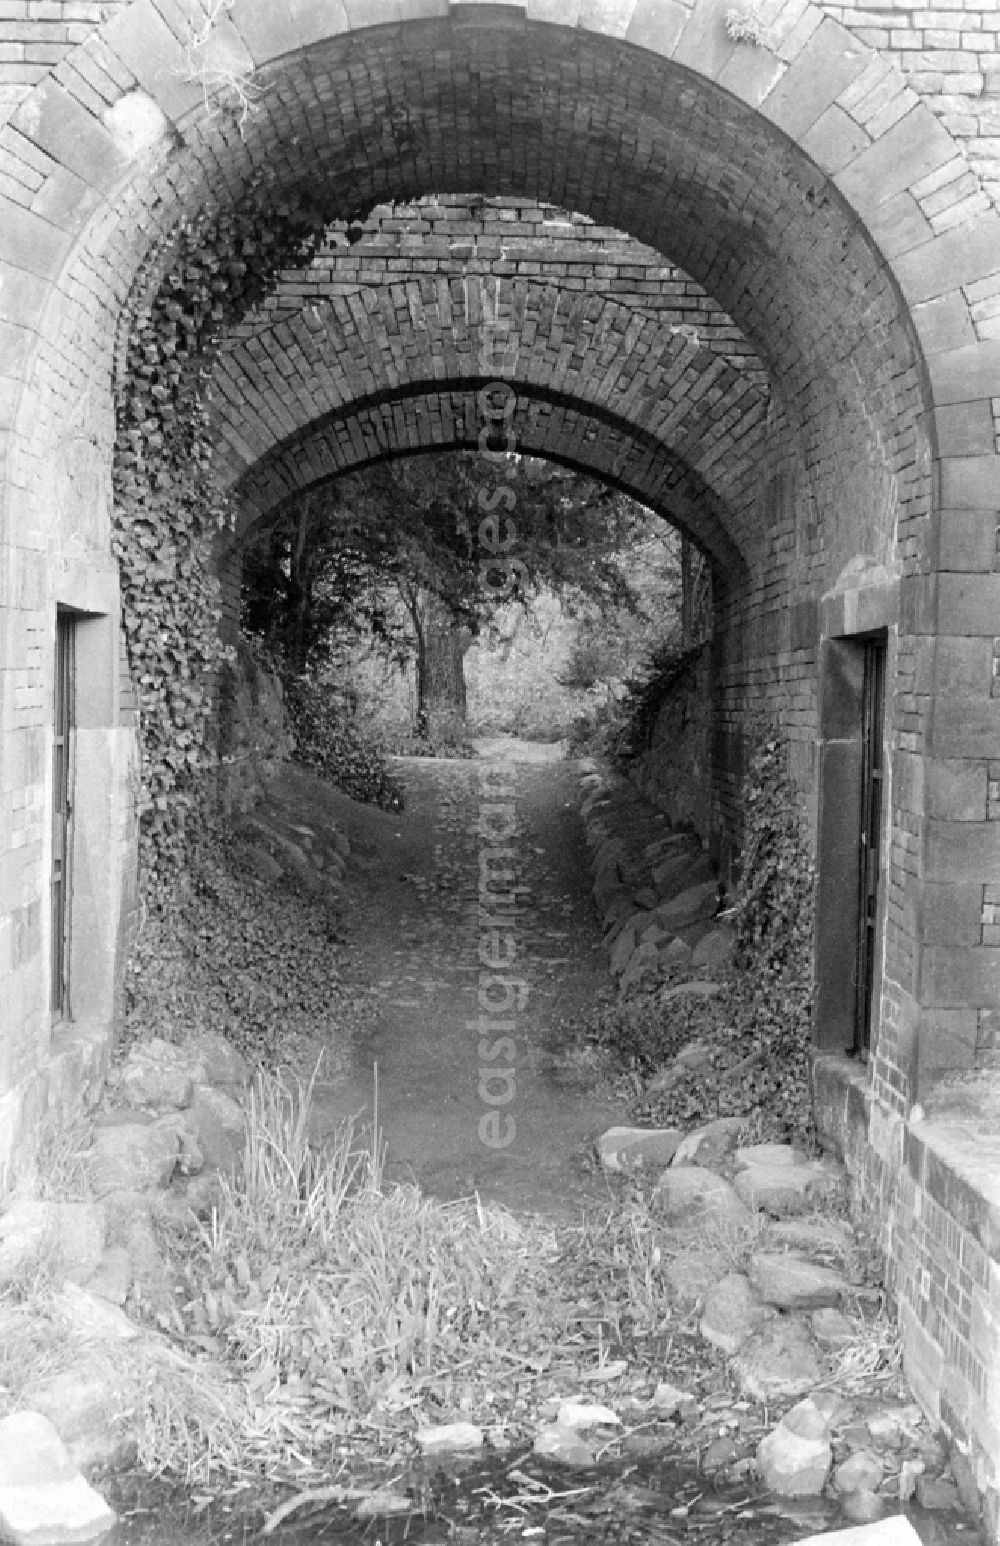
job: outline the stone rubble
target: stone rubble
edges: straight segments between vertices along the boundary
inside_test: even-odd
[[[807,1398],[791,1408],[770,1434],[761,1441],[757,1453],[757,1462],[764,1482],[772,1490],[784,1496],[814,1495],[822,1491],[832,1468],[833,1452],[830,1440],[831,1428],[829,1415]]]
[[[158,1039],[135,1045],[108,1084],[109,1105],[95,1113],[86,1174],[97,1201],[61,1202],[17,1197],[0,1216],[0,1281],[14,1281],[41,1266],[59,1283],[51,1304],[68,1358],[56,1371],[29,1381],[21,1395],[25,1409],[0,1422],[0,1535],[24,1546],[49,1546],[96,1541],[115,1524],[115,1516],[77,1468],[118,1469],[134,1463],[141,1415],[139,1379],[131,1384],[110,1351],[124,1343],[142,1344],[161,1335],[135,1316],[151,1313],[165,1326],[175,1314],[174,1285],[155,1239],[156,1217],[184,1220],[209,1210],[221,1176],[241,1163],[244,1141],[243,1097],[248,1071],[243,1057],[219,1036],[206,1033],[177,1047]]]
[[[675,1129],[643,1129],[628,1127],[614,1127],[606,1131],[599,1140],[600,1159],[605,1169],[611,1171],[641,1170],[665,1166],[671,1162],[683,1137],[682,1133]]]
[[[418,1428],[415,1435],[416,1442],[422,1454],[433,1455],[478,1450],[482,1448],[485,1436],[482,1428],[472,1423],[460,1422]]]
[[[116,1523],[116,1515],[78,1470],[52,1422],[38,1412],[20,1411],[0,1421],[0,1536],[18,1546],[85,1546],[104,1537]]]
[[[730,1272],[711,1285],[705,1295],[700,1324],[701,1335],[708,1342],[727,1354],[734,1354],[759,1329],[774,1317],[774,1312],[755,1291],[749,1279],[741,1273]]]
[[[706,1437],[699,1449],[702,1470],[716,1482],[737,1484],[756,1474],[779,1499],[826,1505],[818,1519],[849,1521],[849,1528],[809,1536],[802,1546],[917,1546],[918,1537],[899,1509],[913,1498],[926,1510],[979,1512],[973,1485],[962,1498],[957,1480],[968,1469],[959,1450],[948,1457],[918,1405],[873,1396],[831,1394],[837,1354],[857,1340],[861,1321],[854,1232],[845,1218],[846,1176],[827,1156],[815,1160],[788,1144],[741,1144],[742,1118],[718,1118],[682,1136],[653,1190],[651,1205],[665,1232],[662,1273],[679,1310],[696,1313],[700,1336],[724,1358],[738,1393],[717,1410],[686,1396],[665,1377],[657,1387],[652,1409],[676,1422],[686,1401],[685,1420]],[[620,996],[652,972],[663,977],[662,1004],[685,993],[717,993],[733,952],[733,929],[715,915],[715,888],[697,843],[689,835],[664,833],[648,841],[650,809],[625,780],[593,767],[582,780],[584,825],[596,872],[602,856],[614,855],[614,885],[607,867],[595,898]],[[649,1088],[667,1090],[684,1074],[712,1067],[712,1049],[693,1041],[659,1071]],[[666,969],[664,939],[649,929],[677,931],[688,953],[672,974]],[[770,1414],[764,1434],[745,1418],[754,1410]],[[615,1147],[606,1134],[597,1147],[606,1169]]]
[[[14,1200],[0,1218],[0,1283],[12,1281],[29,1270],[33,1264],[44,1264],[49,1270],[84,1280],[98,1267],[104,1253],[107,1223],[105,1209],[99,1202],[61,1202],[23,1198]]]
[[[236,818],[233,829],[245,840],[247,857],[265,880],[275,881],[285,874],[290,875],[313,894],[337,901],[341,895],[351,848],[347,835],[328,822],[314,826],[301,822],[293,806],[284,803],[278,788],[270,783],[264,801]]]
[[[752,1217],[751,1210],[742,1202],[729,1182],[715,1172],[699,1165],[690,1164],[666,1169],[658,1179],[652,1197],[653,1210],[664,1224],[685,1227],[715,1225],[739,1227],[748,1225]]]
[[[702,1472],[720,1487],[759,1478],[779,1499],[824,1499],[857,1527],[809,1538],[820,1546],[914,1546],[916,1536],[898,1510],[909,1499],[947,1516],[962,1507],[960,1454],[949,1459],[914,1402],[814,1393],[831,1379],[830,1357],[857,1334],[849,1315],[857,1288],[848,1271],[853,1234],[842,1218],[815,1216],[815,1208],[842,1205],[842,1179],[836,1167],[779,1144],[739,1146],[741,1120],[723,1117],[685,1135],[675,1130],[611,1129],[598,1146],[605,1169],[656,1174],[651,1203],[669,1244],[660,1269],[680,1310],[696,1312],[701,1337],[727,1360],[733,1392],[700,1399],[662,1374],[647,1400],[628,1397],[629,1414],[568,1392],[533,1433],[534,1454],[574,1467],[592,1467],[607,1446],[619,1443],[623,1454],[671,1453],[681,1433],[697,1446]],[[128,1314],[137,1286],[147,1304],[160,1270],[150,1219],[157,1213],[177,1217],[209,1208],[219,1174],[240,1162],[246,1064],[221,1038],[206,1038],[178,1048],[155,1042],[134,1050],[119,1074],[115,1105],[97,1125],[90,1172],[101,1202],[75,1205],[20,1200],[0,1217],[0,1273],[24,1271],[40,1254],[66,1277],[57,1302],[77,1354],[68,1367],[27,1387],[34,1407],[0,1423],[0,1534],[34,1546],[96,1541],[114,1524],[114,1516],[76,1467],[127,1463],[134,1452],[127,1393],[116,1387],[107,1348],[118,1339],[152,1335]],[[723,971],[732,949],[731,930],[704,912],[711,895],[697,847],[664,835],[637,858],[605,834],[598,890],[616,924],[621,978],[646,945],[654,945],[659,966],[677,938],[660,930],[664,903],[697,895],[702,912],[683,941],[687,963]],[[416,1443],[424,1455],[478,1452],[487,1440],[483,1428],[464,1422],[418,1429]],[[673,1061],[681,1069],[706,1067],[712,1052],[695,1041]],[[630,1373],[625,1362],[602,1369],[602,1393]],[[718,992],[709,980],[693,979],[667,991]]]

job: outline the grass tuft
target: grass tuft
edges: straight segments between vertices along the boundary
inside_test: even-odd
[[[212,1470],[299,1476],[328,1462],[331,1448],[361,1434],[390,1442],[412,1427],[415,1411],[425,1421],[455,1414],[476,1390],[487,1406],[507,1384],[511,1348],[524,1324],[556,1337],[561,1329],[550,1277],[556,1242],[551,1226],[472,1199],[441,1205],[410,1186],[384,1187],[379,1135],[362,1138],[348,1121],[328,1145],[315,1149],[309,1137],[315,1074],[307,1083],[290,1083],[280,1074],[258,1074],[249,1103],[243,1173],[226,1185],[211,1223],[176,1245],[188,1253],[183,1270],[192,1294],[181,1310],[186,1329],[220,1351],[220,1362],[198,1366],[189,1422],[185,1418],[185,1375],[181,1367],[156,1391],[148,1448],[160,1466],[203,1481]]]

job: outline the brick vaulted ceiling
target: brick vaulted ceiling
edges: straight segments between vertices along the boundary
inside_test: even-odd
[[[834,532],[842,510],[859,511],[861,545],[876,548],[900,512],[920,514],[928,495],[926,456],[915,432],[922,392],[915,345],[891,277],[864,229],[832,184],[786,136],[735,97],[683,67],[616,40],[528,21],[514,8],[458,5],[447,18],[362,30],[284,56],[257,72],[262,95],[242,127],[231,113],[204,110],[200,87],[178,80],[172,111],[182,133],[124,188],[115,210],[91,226],[77,276],[92,294],[96,272],[107,296],[88,350],[82,335],[95,327],[93,305],[73,338],[78,372],[60,371],[66,392],[92,381],[123,306],[138,306],[169,261],[173,232],[241,202],[251,185],[265,183],[276,202],[303,187],[321,195],[332,220],[363,217],[378,202],[410,200],[430,192],[471,192],[548,200],[635,237],[689,273],[737,323],[762,362],[798,437],[822,521]],[[238,50],[255,47],[246,26]],[[74,65],[59,68],[71,90]]]
[[[656,256],[627,238],[558,219],[539,206],[470,208],[470,201],[453,199],[386,212],[349,248],[337,232],[307,271],[287,273],[261,312],[251,314],[224,346],[212,379],[212,415],[221,473],[239,486],[245,518],[251,521],[316,481],[379,457],[435,447],[475,446],[484,417],[476,393],[491,377],[482,362],[498,316],[504,319],[505,378],[520,399],[511,429],[519,447],[596,471],[682,525],[724,567],[740,566],[739,546],[750,534],[768,401],[763,369],[736,328],[687,277],[657,263]],[[448,239],[409,235],[413,228],[448,231]],[[539,227],[560,229],[563,240],[535,234]],[[484,227],[504,234],[503,244],[484,236]]]

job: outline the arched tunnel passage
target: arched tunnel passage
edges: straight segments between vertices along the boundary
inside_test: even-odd
[[[468,1187],[546,1211],[580,1190],[566,1166],[581,1125],[610,1120],[616,1106],[594,1089],[561,1090],[552,1068],[574,1054],[559,1046],[567,1024],[590,1009],[604,973],[594,955],[593,880],[580,826],[576,763],[566,759],[566,737],[611,704],[630,670],[642,670],[654,643],[685,671],[677,706],[691,722],[669,745],[679,777],[659,806],[634,798],[631,838],[638,846],[666,838],[676,861],[656,892],[649,859],[646,901],[681,909],[669,934],[653,907],[643,924],[671,945],[670,970],[690,963],[694,944],[717,935],[718,863],[706,854],[712,815],[710,610],[697,637],[686,620],[692,580],[676,531],[574,461],[568,441],[559,466],[522,444],[516,417],[506,416],[500,452],[450,451],[431,441],[419,455],[409,436],[400,434],[393,457],[374,456],[323,480],[306,480],[241,534],[252,555],[244,616],[253,636],[284,662],[285,699],[300,760],[355,788],[339,743],[378,727],[411,755],[391,764],[397,788],[368,789],[389,811],[368,816],[341,796],[335,815],[367,861],[353,888],[344,930],[379,992],[378,1024],[351,1079],[323,1092],[325,1118],[332,1124],[370,1097],[368,1064],[376,1060],[390,1166],[447,1195]],[[283,782],[248,822],[258,846],[272,827],[286,839],[316,830],[324,803],[301,774]],[[510,599],[480,580],[482,550],[490,570],[513,558],[525,577]],[[498,487],[504,487],[502,557],[483,535]],[[388,670],[370,674],[372,661],[399,660],[401,619],[407,635],[409,688]],[[497,930],[504,936],[503,962],[474,974],[477,960]],[[378,618],[377,648],[357,640],[355,606],[364,619]],[[632,865],[622,902],[643,886]],[[607,876],[599,864],[597,900],[604,907]]]
[[[172,262],[179,231],[189,252],[214,241],[216,221],[231,230],[244,188],[265,208],[274,191],[293,207],[304,185],[293,164],[308,143],[313,187],[322,186],[326,217],[351,218],[355,232],[374,201],[425,196],[434,188],[547,198],[638,240],[690,274],[735,321],[764,365],[771,390],[768,446],[744,481],[756,504],[737,540],[752,550],[749,585],[720,649],[721,734],[731,766],[740,766],[748,728],[770,717],[786,725],[795,770],[816,821],[817,772],[811,747],[819,708],[818,651],[821,607],[843,612],[839,580],[890,576],[877,621],[896,612],[893,589],[920,558],[930,485],[919,344],[893,275],[842,190],[781,129],[685,66],[653,64],[643,51],[577,35],[571,54],[580,89],[600,96],[601,110],[586,129],[566,115],[566,65],[556,28],[472,35],[456,24],[454,20],[405,28],[406,71],[401,73],[400,35],[375,31],[289,55],[260,70],[265,92],[241,139],[193,107],[169,180],[147,201],[154,213],[135,222],[143,234],[129,255],[120,248],[127,223],[109,231],[104,256],[121,274],[134,274],[130,307],[118,313],[119,359],[130,311],[141,318]],[[472,113],[473,132],[461,134],[465,164],[456,171],[451,116],[467,111],[444,89],[474,55],[503,114],[510,111],[509,70],[524,63],[541,116],[530,132],[542,159],[521,171],[496,163],[497,129]],[[367,122],[387,81],[394,101],[408,98],[406,144],[396,144],[404,118],[390,115],[389,141]],[[638,112],[649,129],[640,149],[626,151],[608,126]],[[337,68],[343,59],[378,85],[371,99],[351,97]],[[349,180],[327,160],[332,144],[366,147]],[[313,92],[331,118],[328,140],[300,115]],[[841,95],[864,69],[864,55],[846,51],[838,68]],[[197,186],[201,210],[185,229],[182,200]],[[511,111],[510,143],[526,144]],[[824,26],[825,39],[836,55],[840,39]],[[629,74],[616,73],[616,61],[628,57]],[[794,101],[776,72],[774,89]],[[851,186],[850,198],[864,204],[863,188]],[[655,180],[658,198],[646,198],[647,180]],[[939,151],[932,135],[926,148],[931,161]]]

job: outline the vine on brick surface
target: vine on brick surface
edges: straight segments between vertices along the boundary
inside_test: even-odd
[[[625,771],[652,746],[657,722],[664,707],[676,695],[682,693],[692,685],[701,646],[686,649],[672,636],[653,645],[637,674],[628,680],[610,735],[610,748],[615,764]]]
[[[788,773],[788,742],[775,731],[761,738],[753,755],[742,789],[743,840],[736,912],[735,991],[742,1008],[735,1013],[737,1032],[742,1028],[761,1051],[762,1067],[757,1078],[772,1107],[778,1104],[789,1129],[807,1137],[812,1131],[811,1081],[812,1015],[814,990],[815,870],[802,819],[799,790]]]
[[[223,332],[266,296],[281,269],[308,262],[330,216],[309,201],[286,195],[278,205],[258,186],[244,207],[182,226],[151,299],[137,307],[116,387],[115,503],[113,541],[121,578],[124,625],[133,677],[139,696],[141,767],[140,817],[143,864],[148,876],[172,867],[183,855],[185,829],[212,761],[207,743],[215,674],[228,655],[219,637],[220,595],[212,564],[213,544],[233,517],[232,503],[213,475],[207,408],[209,375]]]
[[[775,732],[759,741],[742,786],[743,838],[737,906],[737,966],[767,975],[797,989],[803,1001],[797,1005],[797,1014],[808,1013],[811,996],[815,877],[814,868],[803,831],[799,805],[800,793],[788,774],[788,743]]]
[[[698,1124],[722,1115],[745,1117],[759,1136],[809,1143],[815,1137],[810,1084],[813,985],[814,869],[800,814],[800,793],[788,774],[787,743],[776,731],[762,736],[742,784],[743,847],[734,913],[736,952],[732,971],[719,994],[707,999],[685,998],[663,1007],[656,980],[633,996],[595,1011],[587,1029],[608,1050],[617,1064],[644,1083],[692,1040],[703,1044],[708,1062],[676,1074],[664,1088],[650,1087],[640,1099],[634,1115],[655,1125]]]

